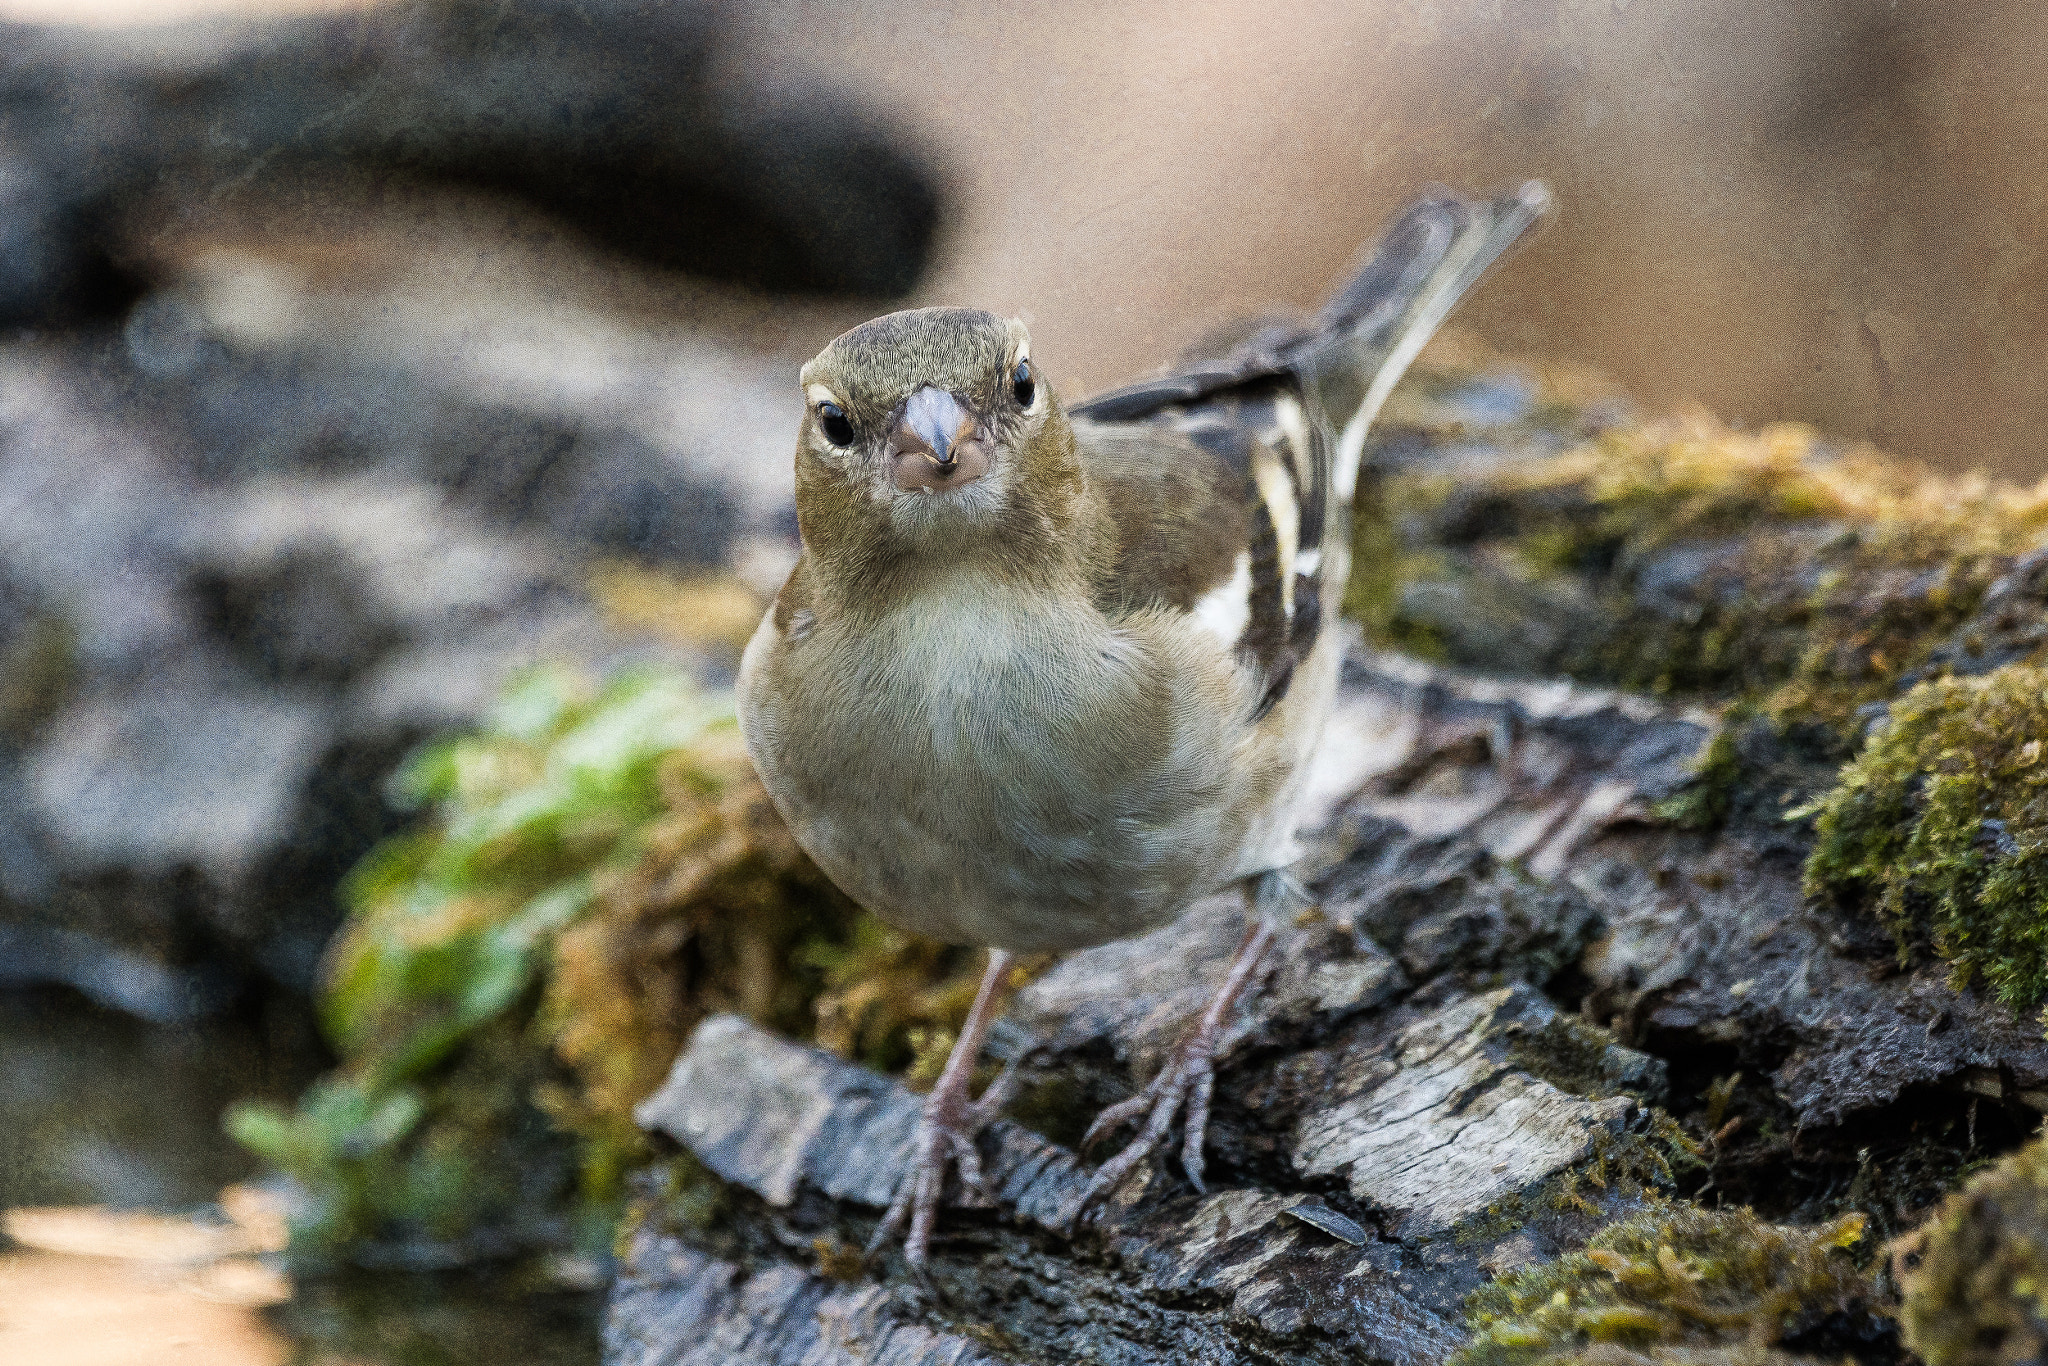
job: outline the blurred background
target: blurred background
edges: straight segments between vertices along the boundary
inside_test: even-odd
[[[218,1198],[257,1166],[218,1121],[230,1100],[290,1100],[332,1061],[310,1002],[346,870],[408,818],[386,779],[417,744],[476,722],[507,678],[535,661],[662,662],[715,687],[793,553],[788,499],[797,366],[840,330],[890,307],[966,302],[1024,316],[1047,375],[1071,398],[1153,369],[1231,318],[1314,306],[1390,212],[1432,180],[1475,191],[1544,177],[1561,206],[1552,225],[1482,288],[1457,322],[1505,355],[1595,366],[1655,411],[1692,399],[1741,424],[1796,418],[1940,468],[2032,483],[2046,474],[2048,35],[2020,0],[1941,6],[1909,0],[1631,0],[973,5],[446,0],[342,8],[306,0],[0,0],[0,1208],[153,1211],[185,1220],[160,1226],[13,1220],[0,1262],[0,1358],[29,1361],[483,1361],[518,1350],[595,1361],[593,1273],[566,1265],[539,1297],[521,1286],[291,1290],[259,1276],[192,1278],[272,1245],[261,1210]],[[196,1263],[186,1243],[193,1216],[224,1233]]]

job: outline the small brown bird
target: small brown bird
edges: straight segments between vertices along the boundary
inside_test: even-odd
[[[1082,948],[1161,927],[1199,898],[1236,883],[1254,910],[1224,987],[1148,1091],[1103,1113],[1089,1138],[1143,1116],[1141,1135],[1094,1174],[1090,1196],[1109,1189],[1158,1143],[1185,1106],[1184,1168],[1198,1190],[1219,1027],[1256,972],[1274,925],[1303,895],[1284,871],[1296,858],[1296,800],[1334,700],[1353,493],[1367,429],[1393,385],[1458,299],[1546,208],[1548,191],[1534,183],[1494,201],[1434,193],[1403,211],[1354,280],[1307,326],[1264,329],[1226,357],[1064,408],[1038,367],[1024,324],[974,309],[932,308],[885,315],[839,336],[800,371],[807,407],[794,458],[802,555],[743,657],[738,698],[748,752],[800,844],[849,895],[886,921],[924,935],[992,950],[976,1002],[924,1112],[910,1167],[874,1245],[908,1225],[907,1257],[923,1265],[948,1166],[981,1187],[973,1135],[1006,1098],[1002,1083],[971,1101],[968,1079],[1015,953]]]

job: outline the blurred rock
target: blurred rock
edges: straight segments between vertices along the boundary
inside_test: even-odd
[[[146,876],[159,876],[184,864],[237,868],[279,837],[293,790],[318,757],[320,719],[314,707],[283,700],[212,663],[175,661],[137,686],[82,699],[57,718],[51,736],[30,752],[26,768],[30,804],[53,846],[77,851],[80,870],[93,873],[129,867]]]
[[[184,980],[150,959],[129,955],[138,988],[169,986],[162,1009],[145,989],[106,1010],[62,989],[23,987],[13,976],[21,967],[50,978],[49,965],[27,961],[9,929],[0,926],[0,1047],[0,1129],[9,1139],[0,1159],[0,1208],[71,1203],[178,1211],[211,1201],[224,1184],[248,1177],[255,1163],[221,1132],[220,1111],[236,1096],[292,1094],[317,1072],[323,1052],[303,1011],[275,1008],[165,1026],[192,1009],[181,992],[230,984]],[[102,982],[112,981],[104,945],[85,945]]]
[[[603,622],[584,592],[590,572],[614,560],[694,570],[776,560],[790,540],[788,442],[801,403],[790,364],[719,336],[708,294],[764,313],[800,293],[878,298],[907,289],[929,257],[941,205],[933,171],[900,134],[791,68],[767,75],[735,57],[731,17],[704,3],[422,1],[249,24],[202,21],[143,34],[0,24],[0,322],[28,324],[0,367],[0,981],[65,981],[105,1004],[161,1021],[214,1011],[259,978],[303,990],[338,916],[333,891],[347,868],[402,818],[382,790],[399,757],[428,735],[472,721],[518,665],[560,655],[600,667],[647,643]],[[730,669],[670,645],[697,672]]]
[[[370,196],[407,181],[463,185],[518,197],[564,220],[598,243],[654,265],[736,280],[760,288],[883,296],[903,292],[922,270],[939,221],[939,196],[930,173],[900,137],[823,87],[782,71],[773,82],[727,59],[729,18],[705,3],[533,3],[509,9],[479,0],[425,1],[246,26],[200,23],[143,37],[9,24],[0,35],[0,208],[0,320],[31,321],[114,312],[135,294],[135,266],[151,236],[188,213],[211,213],[223,199],[318,172]]]
[[[443,275],[449,252],[415,248],[404,265],[338,283],[313,278],[255,252],[206,251],[173,283],[139,302],[101,365],[110,403],[145,417],[189,477],[216,483],[290,471],[336,476],[389,476],[432,486],[492,523],[545,538],[575,553],[695,566],[724,562],[740,534],[781,531],[790,499],[789,439],[802,410],[792,366],[704,336],[688,325],[659,324],[548,297],[535,272],[450,287]],[[503,248],[502,238],[480,229],[450,250],[489,253]]]
[[[617,656],[630,642],[601,624],[568,566],[533,537],[497,530],[429,486],[389,476],[284,473],[239,483],[195,483],[155,447],[151,429],[110,413],[89,372],[51,356],[16,355],[0,366],[0,652],[10,667],[0,734],[0,926],[8,980],[64,980],[103,1003],[163,1021],[220,1007],[252,973],[303,990],[338,913],[331,893],[342,872],[400,818],[380,790],[397,758],[426,735],[474,718],[513,668],[559,652],[596,661]]]
[[[332,892],[353,862],[401,819],[381,788],[401,756],[426,736],[473,722],[518,665],[561,656],[595,667],[653,648],[718,682],[734,662],[732,621],[759,607],[736,588],[710,630],[674,595],[602,621],[587,591],[631,567],[690,575],[785,562],[792,537],[788,443],[801,403],[790,361],[735,336],[763,316],[800,318],[805,334],[844,326],[830,310],[596,266],[587,246],[559,240],[521,255],[531,223],[456,197],[437,203],[433,228],[354,214],[345,247],[302,236],[228,249],[196,228],[168,279],[129,308],[117,333],[92,323],[0,353],[0,924],[11,952],[7,980],[64,980],[107,1004],[165,1019],[218,1008],[255,976],[303,989],[337,917]],[[101,40],[43,35],[15,75],[61,48],[76,58]],[[317,202],[346,202],[329,166]]]

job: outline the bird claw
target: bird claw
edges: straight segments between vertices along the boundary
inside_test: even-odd
[[[1180,1046],[1143,1093],[1103,1110],[1083,1138],[1083,1150],[1123,1125],[1145,1116],[1139,1135],[1096,1170],[1081,1197],[1079,1208],[1083,1212],[1112,1190],[1166,1138],[1175,1117],[1185,1108],[1187,1116],[1182,1151],[1183,1168],[1196,1191],[1205,1194],[1203,1149],[1214,1078],[1212,1039],[1202,1030]]]
[[[1073,1217],[1076,1221],[1113,1188],[1167,1136],[1176,1115],[1186,1108],[1181,1164],[1196,1192],[1206,1194],[1203,1148],[1214,1086],[1214,1064],[1225,1015],[1249,985],[1273,936],[1269,921],[1262,916],[1256,919],[1238,948],[1225,979],[1189,1037],[1179,1045],[1160,1072],[1142,1093],[1103,1110],[1081,1140],[1084,1151],[1119,1127],[1144,1116],[1143,1128],[1133,1141],[1098,1168],[1082,1194]],[[1268,875],[1259,885],[1262,898],[1273,886],[1285,890],[1277,875]]]
[[[929,1243],[942,1199],[948,1167],[957,1168],[962,1185],[981,1206],[994,1204],[974,1137],[1005,1105],[1017,1087],[1015,1059],[977,1101],[969,1098],[969,1076],[1013,961],[1007,952],[992,950],[974,1003],[937,1084],[926,1099],[913,1142],[910,1159],[882,1219],[864,1250],[870,1260],[894,1237],[903,1233],[905,1256],[914,1275],[926,1278]]]
[[[1146,1091],[1103,1109],[1092,1123],[1081,1140],[1080,1147],[1083,1152],[1090,1150],[1102,1139],[1117,1128],[1150,1110],[1154,1103],[1153,1090],[1168,1073],[1163,1072]]]
[[[972,1138],[978,1128],[973,1106],[934,1104],[942,1098],[934,1096],[927,1103],[919,1124],[910,1161],[900,1179],[888,1210],[866,1246],[865,1256],[872,1258],[898,1234],[905,1234],[905,1256],[912,1269],[921,1273],[927,1264],[930,1238],[941,1202],[948,1168],[957,1169],[962,1185],[985,1201],[989,1198],[984,1172]]]
[[[959,1203],[989,1206],[995,1202],[974,1137],[1001,1111],[1016,1090],[1016,1065],[1013,1060],[977,1100],[968,1103],[964,1096],[936,1091],[927,1099],[913,1144],[912,1155],[880,1224],[867,1244],[864,1255],[871,1259],[896,1235],[905,1233],[905,1257],[912,1269],[921,1276],[926,1268],[930,1238],[942,1200],[948,1168],[957,1172],[962,1188],[976,1198]]]

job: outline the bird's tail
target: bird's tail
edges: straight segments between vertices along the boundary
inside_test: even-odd
[[[1543,183],[1530,180],[1512,193],[1489,199],[1469,199],[1438,188],[1409,206],[1382,236],[1353,280],[1324,306],[1307,332],[1285,347],[1291,367],[1315,388],[1336,432],[1330,482],[1341,506],[1353,497],[1368,429],[1396,383],[1465,293],[1549,208],[1552,195]]]
[[[1215,358],[1196,358],[1166,373],[1092,397],[1068,408],[1073,417],[1106,422],[1136,422],[1170,409],[1188,409],[1233,391],[1252,391],[1284,376],[1327,416],[1334,437],[1313,442],[1312,470],[1300,471],[1306,501],[1340,514],[1353,498],[1368,429],[1394,386],[1461,297],[1550,208],[1551,194],[1543,183],[1531,180],[1507,195],[1472,200],[1438,187],[1405,208],[1382,235],[1359,271],[1311,322],[1263,327]]]

